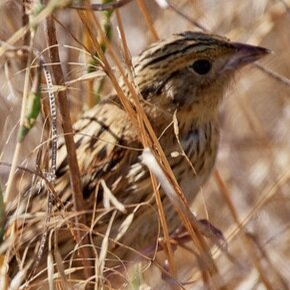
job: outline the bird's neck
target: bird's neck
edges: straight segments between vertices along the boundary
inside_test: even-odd
[[[185,111],[181,111],[177,112],[176,117],[177,120],[180,133],[181,135],[184,131],[185,135],[186,133],[194,128],[198,129],[210,123],[218,124],[218,110],[204,110],[202,111],[197,108],[196,110]]]

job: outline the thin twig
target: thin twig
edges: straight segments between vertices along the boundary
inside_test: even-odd
[[[169,1],[167,0],[166,1],[168,5],[174,12],[182,17],[188,21],[193,25],[206,32],[207,30],[204,26],[199,23],[184,13],[178,8]]]
[[[255,67],[262,71],[277,81],[282,83],[287,86],[290,87],[290,80],[287,78],[277,73],[272,70],[267,68],[259,63],[255,62],[257,63],[254,63]]]
[[[17,164],[19,159],[20,151],[20,150],[22,143],[20,140],[18,140],[15,148],[9,176],[7,183],[7,186],[5,191],[4,200],[5,203],[9,202],[11,198],[13,185],[14,184],[15,172],[17,168]],[[30,66],[32,58],[32,50],[30,50],[27,57],[27,70],[25,75],[24,86],[22,103],[20,119],[19,124],[20,129],[24,122],[25,116],[25,111],[28,94],[29,90],[29,86],[30,72],[31,66]],[[34,46],[33,45],[33,38],[31,38],[30,42],[30,47]]]
[[[92,4],[88,5],[86,4],[76,4],[76,3],[71,5],[70,8],[82,10],[88,10],[101,11],[110,10],[114,9],[119,8],[133,1],[134,0],[121,0],[117,1],[103,4]]]
[[[159,37],[153,25],[153,21],[151,15],[149,14],[147,9],[145,5],[143,0],[136,0],[140,10],[143,15],[144,18],[147,26],[152,36],[152,40],[154,41],[158,41],[159,39]]]
[[[7,41],[3,42],[1,46],[0,47],[0,57],[13,45],[27,33],[30,29],[34,29],[37,25],[43,21],[47,16],[52,14],[55,10],[66,7],[69,4],[68,1],[50,0],[47,4],[44,9],[40,11],[37,15],[30,19],[29,24],[26,25],[17,30]]]
[[[74,209],[79,212],[84,211],[85,207],[83,199],[79,168],[77,158],[75,145],[72,133],[73,131],[72,124],[68,108],[69,108],[69,102],[65,91],[60,91],[57,98],[60,112],[62,119],[62,125],[64,133],[64,137],[68,155],[67,156],[68,161],[70,182],[73,193],[73,197]],[[55,80],[55,84],[58,85],[62,84],[64,77],[60,63],[60,59],[58,49],[55,45],[57,45],[56,31],[54,21],[52,16],[49,16],[46,20],[46,35],[49,46],[55,46],[49,50],[50,61],[54,63],[58,63],[58,65],[52,67],[53,75]],[[79,253],[82,257],[82,261],[87,278],[91,277],[89,260],[90,256],[88,247],[80,247]],[[82,235],[77,225],[75,233],[77,241],[81,245],[86,243],[88,239],[82,239]],[[85,215],[78,217],[76,216],[75,220],[76,224],[86,224]]]
[[[48,92],[49,98],[50,111],[51,125],[51,167],[49,172],[48,173],[48,178],[52,181],[54,181],[56,177],[56,173],[57,151],[57,143],[58,139],[57,124],[57,115],[55,99],[55,95],[53,91],[53,86],[52,77],[48,69],[44,66],[43,65],[43,69],[47,85]]]
[[[109,64],[98,43],[95,43],[98,53],[101,59],[105,65],[105,68],[110,77],[111,80],[114,84],[114,86],[122,103],[127,110],[128,114],[131,118],[133,124],[138,128],[140,128],[140,138],[144,146],[144,147],[153,146],[150,142],[151,138],[147,136],[143,121],[147,118],[138,100],[138,96],[136,91],[131,82],[129,82],[114,52],[111,47],[109,42],[101,29],[99,22],[95,18],[95,23],[97,26],[104,42],[105,42],[109,52],[125,82],[134,97],[135,102],[137,109],[138,115],[143,116],[140,118],[138,118],[134,110],[132,110],[132,106],[124,95],[123,91],[119,87],[114,75],[112,73]],[[172,266],[172,273],[174,276],[173,253],[171,247],[168,230],[166,228],[167,224],[166,223],[164,211],[162,205],[161,199],[159,193],[158,195],[157,183],[154,176],[151,174],[152,185],[155,193],[157,206],[159,213],[164,235],[164,239],[168,253],[168,257],[169,261]],[[148,120],[147,126],[151,126]],[[156,135],[155,138],[157,140]]]

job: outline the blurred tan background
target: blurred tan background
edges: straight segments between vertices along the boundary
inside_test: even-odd
[[[222,180],[215,174],[204,188],[192,208],[200,218],[207,218],[223,232],[228,241],[229,251],[240,264],[231,262],[225,255],[218,253],[216,257],[220,272],[229,289],[290,289],[290,283],[290,150],[290,73],[290,1],[259,0],[257,1],[221,0],[170,1],[176,8],[208,31],[226,36],[233,40],[264,46],[273,50],[273,54],[264,59],[260,64],[264,69],[253,65],[244,69],[237,76],[225,99],[220,116],[222,127],[222,138],[216,167]],[[21,58],[11,57],[7,54],[0,58],[0,160],[10,163],[14,152],[16,127],[19,118],[23,87],[25,65],[21,62]],[[86,74],[86,64],[84,56],[76,47],[82,49],[82,45],[71,38],[71,34],[82,43],[83,37],[82,25],[77,19],[74,9],[64,9],[56,13],[56,17],[64,27],[57,26],[60,45],[70,45],[61,47],[61,57],[67,82]],[[123,24],[131,54],[135,55],[152,42],[153,38],[137,3],[133,1],[120,9]],[[164,39],[172,33],[188,30],[199,30],[196,26],[170,8],[162,8],[153,0],[143,1],[147,9],[159,37]],[[0,41],[6,41],[22,24],[22,1],[2,0],[0,4]],[[68,90],[71,103],[71,113],[75,120],[84,107],[87,97],[87,88],[84,81],[72,85]],[[176,255],[182,258],[176,262],[180,267],[180,277],[186,281],[194,281],[187,289],[203,289],[196,276],[192,274],[191,259],[186,250],[179,250]],[[39,118],[37,125],[29,134],[22,149],[22,160],[35,158],[33,150],[38,143],[43,121]],[[232,215],[229,202],[224,198],[227,192],[234,208],[234,212],[242,224],[245,231],[251,233],[251,238],[245,239],[241,230],[236,231],[237,225]],[[166,283],[155,273],[145,282],[155,289],[167,289]],[[114,14],[112,18],[113,38],[112,43],[119,55],[121,46]],[[38,28],[35,46],[40,51],[46,47],[42,31],[43,27]],[[0,166],[0,180],[3,187],[6,183],[10,167]],[[111,89],[108,83],[103,92],[107,92]],[[22,39],[14,45],[21,48]],[[101,18],[101,13],[95,13]],[[31,161],[28,166],[34,166]],[[263,272],[258,271],[259,266]]]

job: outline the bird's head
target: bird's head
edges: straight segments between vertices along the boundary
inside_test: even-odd
[[[261,47],[234,42],[220,36],[198,32],[187,31],[179,34],[174,35],[168,39],[157,42],[142,52],[134,61],[134,66],[135,82],[138,87],[145,102],[154,105],[167,112],[179,111],[193,114],[196,118],[203,117],[216,112],[225,90],[233,76],[235,71],[247,64],[255,61],[270,52],[269,50]]]

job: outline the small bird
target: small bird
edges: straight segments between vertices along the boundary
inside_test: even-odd
[[[156,134],[179,184],[189,203],[193,201],[200,188],[209,177],[215,163],[219,140],[218,110],[224,95],[236,71],[245,65],[253,62],[268,54],[269,50],[262,47],[233,42],[221,36],[199,32],[186,31],[157,42],[132,59],[132,69],[133,81],[140,95],[139,100]],[[139,159],[143,149],[138,133],[116,95],[112,95],[84,113],[74,126],[74,134],[84,199],[86,203],[88,225],[96,247],[100,247],[106,233],[109,238],[107,261],[128,258],[133,249],[146,253],[147,249],[153,248],[162,234],[149,172]],[[64,141],[60,140],[58,148],[58,162],[54,190],[59,198],[53,211],[51,220],[47,228],[48,236],[58,231],[57,237],[58,249],[66,261],[77,258],[73,251],[74,243],[69,227],[69,219],[65,214],[72,211],[72,192],[70,186],[68,172],[67,154]],[[26,247],[31,248],[38,243],[45,227],[46,217],[42,217],[36,222],[30,219],[23,222],[23,234],[15,244],[14,251],[15,255],[24,255]],[[47,212],[46,189],[43,185],[40,192],[26,199],[29,204],[25,209],[30,213]],[[171,234],[180,224],[179,218],[165,193],[161,191],[161,197],[169,230]],[[173,115],[178,120],[179,135],[175,134],[173,127]],[[126,86],[120,82],[128,100],[133,101]],[[188,159],[181,154],[177,156],[171,153],[180,151],[180,143]],[[42,268],[46,267],[44,258]]]

